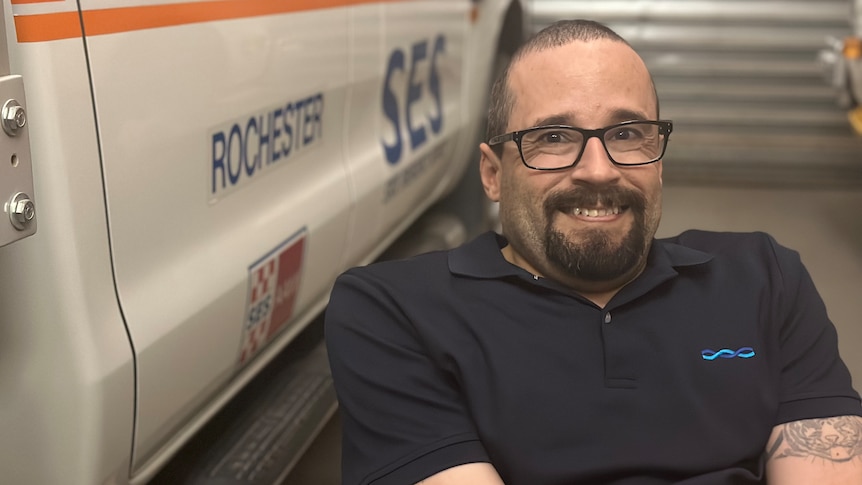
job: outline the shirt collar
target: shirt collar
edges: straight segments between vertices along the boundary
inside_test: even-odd
[[[522,269],[506,261],[500,250],[507,245],[507,240],[502,236],[490,230],[469,242],[450,251],[448,257],[448,261],[450,272],[457,275],[476,278],[493,279],[509,276],[517,276],[523,273]]]

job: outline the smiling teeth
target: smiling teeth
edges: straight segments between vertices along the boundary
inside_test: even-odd
[[[620,209],[617,207],[609,209],[585,209],[575,208],[572,213],[577,216],[596,217],[600,217],[610,215],[617,215],[620,213]]]

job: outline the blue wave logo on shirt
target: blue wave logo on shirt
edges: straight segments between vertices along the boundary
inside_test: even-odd
[[[755,356],[755,350],[751,347],[742,347],[735,351],[728,349],[723,349],[716,351],[709,349],[702,350],[701,354],[704,360],[712,361],[718,358],[727,359],[731,359],[737,357],[747,359]]]

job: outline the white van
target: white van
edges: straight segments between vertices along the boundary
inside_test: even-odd
[[[525,29],[525,5],[512,0],[2,0],[5,33],[0,44],[0,139],[0,380],[0,482],[12,484],[148,483],[191,440],[227,406],[240,420],[219,422],[228,433],[205,435],[212,443],[198,466],[173,483],[198,480],[202,483],[276,483],[336,406],[321,346],[291,352],[291,346],[324,308],[333,279],[346,268],[374,260],[433,205],[455,190],[469,165],[475,165],[493,67],[516,47]],[[261,399],[241,396],[251,381]]]

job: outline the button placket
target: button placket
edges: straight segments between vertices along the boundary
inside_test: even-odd
[[[642,351],[631,326],[618,322],[612,324],[613,319],[612,312],[605,309],[600,315],[605,356],[605,387],[623,389],[633,389],[637,387],[638,366],[637,357]]]

